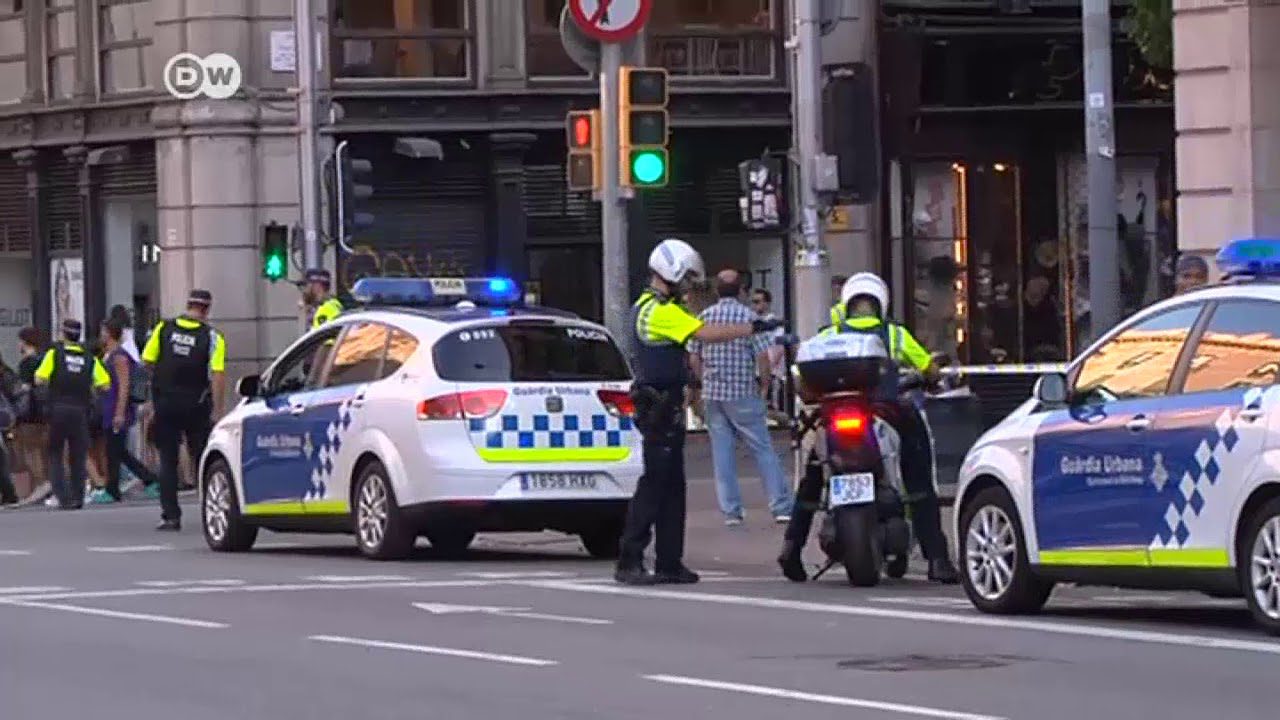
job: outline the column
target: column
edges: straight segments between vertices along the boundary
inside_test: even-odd
[[[1280,7],[1263,0],[1174,0],[1175,91],[1177,219],[1179,249],[1211,256],[1223,243],[1242,236],[1280,236],[1280,95],[1274,91],[1280,84],[1280,46],[1273,38],[1280,25]]]
[[[24,103],[41,104],[45,98],[46,42],[47,38],[45,14],[46,8],[44,0],[33,0],[26,5],[26,18],[27,92],[23,99]]]
[[[94,337],[98,325],[106,316],[105,259],[102,234],[96,211],[97,199],[94,185],[93,168],[87,161],[88,148],[84,146],[74,146],[63,149],[63,155],[69,162],[78,166],[78,187],[84,280],[84,317],[79,318],[84,325],[86,338]]]
[[[523,158],[528,147],[537,139],[532,133],[495,133],[490,135],[493,188],[493,220],[490,233],[487,271],[521,281],[527,280],[529,274],[526,250],[527,236],[527,220],[523,204],[524,186]]]
[[[49,254],[45,229],[41,169],[42,165],[40,153],[34,149],[26,149],[14,152],[13,156],[16,162],[26,170],[27,180],[27,207],[32,243],[32,262],[35,274],[35,280],[33,284],[32,325],[38,328],[49,328],[51,322],[50,299]]]

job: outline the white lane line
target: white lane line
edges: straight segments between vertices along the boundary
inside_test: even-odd
[[[96,591],[84,591],[17,596],[10,599],[24,601],[68,600],[130,597],[148,597],[226,593],[291,592],[319,590],[330,591],[361,589],[464,587],[482,587],[495,585],[495,582],[474,580],[449,580],[441,581],[386,582],[330,584],[314,583],[251,585],[228,587],[207,586],[168,588],[138,588]]]
[[[206,586],[211,587],[229,587],[247,585],[246,581],[237,579],[211,579],[207,580],[171,580],[137,581],[135,585],[151,588],[170,588]]]
[[[0,556],[10,557],[19,556],[28,556],[32,554],[30,550],[4,549],[0,549]]]
[[[499,616],[529,619],[553,621],[573,624],[592,625],[611,625],[615,623],[612,620],[583,617],[566,616],[529,612],[499,612]]]
[[[16,607],[24,607],[53,610],[109,618],[151,622],[189,627],[212,629],[224,629],[231,626],[222,623],[186,618],[149,614],[118,611],[56,603],[34,602],[13,602],[5,599],[0,601],[0,605],[8,605]]]
[[[0,595],[27,595],[39,593],[45,593],[66,592],[71,590],[70,588],[57,586],[19,586],[15,587],[0,587]]]
[[[152,552],[169,551],[175,548],[171,545],[136,545],[132,546],[90,546],[86,548],[89,552],[102,553],[131,553]]]
[[[809,693],[762,686],[667,675],[645,675],[644,679],[667,684],[727,691],[753,695],[839,706],[883,711],[893,713],[954,720],[1005,720],[998,716],[975,714],[913,705]]]
[[[410,581],[415,578],[401,575],[376,575],[354,576],[324,575],[316,575],[314,576],[306,576],[301,579],[314,582],[333,583],[374,582],[385,582]]]
[[[699,602],[717,604],[912,621],[984,627],[1009,630],[1025,630],[1064,635],[1207,649],[1230,650],[1275,655],[1280,655],[1280,643],[1117,628],[1026,619],[1002,618],[983,615],[917,611],[853,605],[833,605],[773,598],[649,589],[620,586],[591,585],[546,581],[524,581],[519,583],[533,587],[580,592]]]
[[[309,547],[324,547],[322,546],[313,546],[298,542],[280,541],[276,542],[259,542],[254,545],[254,549],[295,549]]]
[[[539,579],[571,578],[576,577],[576,573],[549,571],[502,572],[485,571],[487,572],[460,572],[455,574],[461,577],[471,577],[483,579],[494,580]]]
[[[343,644],[378,649],[397,650],[416,653],[486,661],[516,665],[543,667],[558,665],[557,661],[534,658],[441,647],[406,644],[337,636],[318,635],[308,637],[313,641],[336,644]]]
[[[464,614],[469,613],[538,620],[546,620],[576,624],[593,625],[613,625],[612,620],[572,616],[557,615],[534,612],[529,607],[504,607],[460,605],[439,603],[424,603],[413,603],[414,607],[435,615],[458,614]]]
[[[961,598],[930,596],[875,596],[866,598],[870,601],[880,603],[915,605],[961,608],[971,608],[972,604],[967,599]]]

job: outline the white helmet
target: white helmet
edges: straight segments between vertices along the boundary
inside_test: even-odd
[[[705,267],[702,257],[694,248],[684,241],[673,238],[668,238],[659,243],[649,255],[649,268],[663,280],[673,285],[678,285],[686,281],[700,282],[705,276]]]
[[[868,272],[860,272],[849,278],[844,284],[841,290],[841,304],[846,305],[854,298],[860,296],[867,296],[875,299],[878,303],[882,317],[888,315],[890,298],[888,287],[884,280],[874,273]]]

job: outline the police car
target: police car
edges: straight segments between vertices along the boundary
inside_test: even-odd
[[[956,529],[964,590],[977,609],[995,614],[1039,611],[1057,582],[1203,591],[1216,596],[1243,596],[1259,625],[1280,635],[1280,366],[1280,240],[1242,240],[1227,244],[1218,255],[1218,265],[1229,280],[1154,304],[1114,328],[1069,365],[1066,374],[1041,376],[1031,399],[980,438],[963,461],[957,494]]]
[[[521,306],[521,289],[509,279],[368,278],[357,282],[352,294],[362,307],[302,336],[261,374],[239,381],[240,404],[215,427],[200,465],[202,522],[207,544],[216,551],[247,551],[260,530],[353,533],[363,555],[381,560],[405,557],[421,535],[443,552],[459,552],[469,545],[477,532],[555,530],[578,535],[593,557],[616,556],[626,506],[641,472],[640,437],[633,427],[629,366],[606,329],[566,312]]]

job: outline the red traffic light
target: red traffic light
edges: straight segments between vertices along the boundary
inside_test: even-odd
[[[566,128],[567,139],[570,149],[577,150],[585,150],[592,149],[595,145],[596,111],[573,111],[568,114]]]
[[[573,130],[574,145],[578,147],[591,147],[592,129],[590,119],[586,117],[579,117],[574,119]]]

